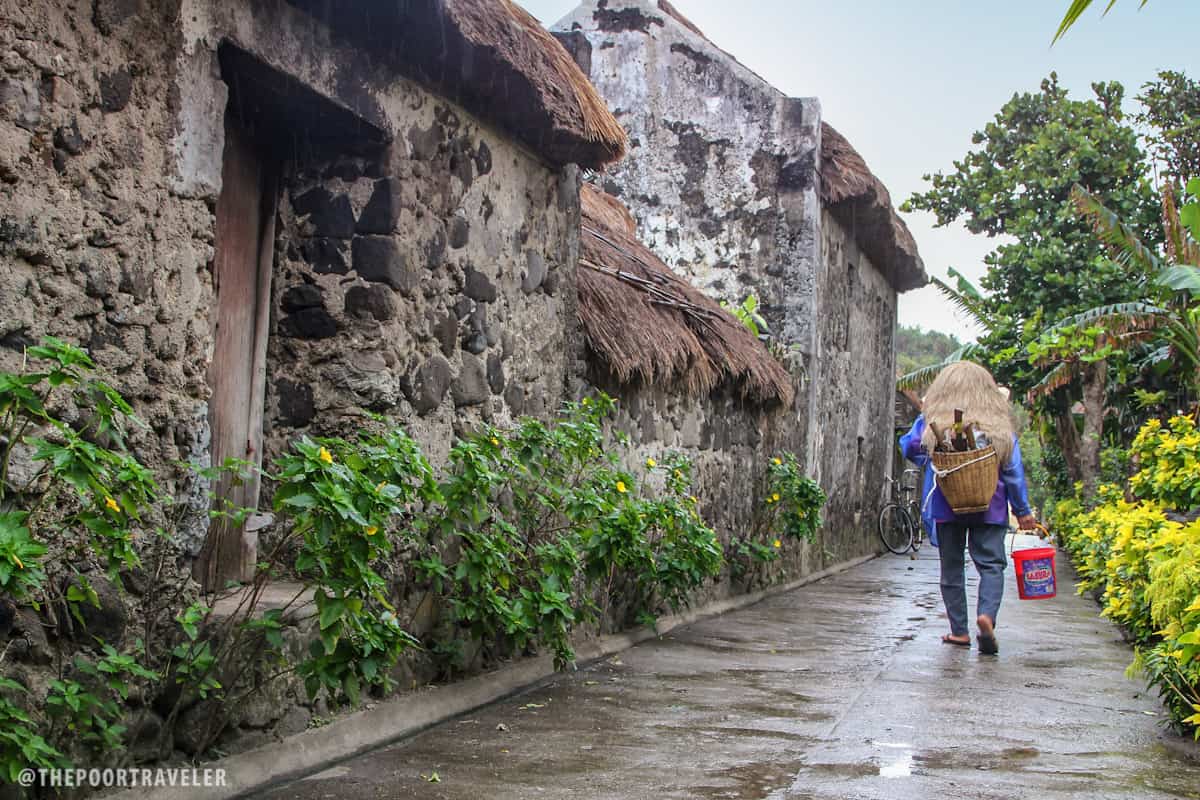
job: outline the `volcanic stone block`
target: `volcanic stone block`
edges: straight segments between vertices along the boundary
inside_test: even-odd
[[[411,383],[411,395],[409,399],[417,413],[423,416],[438,407],[445,396],[451,382],[452,372],[449,362],[440,354],[435,354],[423,363],[417,370]]]
[[[86,147],[86,143],[79,130],[77,120],[73,120],[69,126],[60,126],[54,131],[53,141],[55,148],[66,152],[73,156],[80,155]]]
[[[325,237],[319,237],[304,240],[301,249],[301,256],[317,274],[335,274],[344,275],[349,272],[346,255],[344,240]]]
[[[510,409],[512,414],[516,416],[520,416],[524,413],[525,403],[525,395],[523,387],[519,383],[514,381],[508,385],[504,392],[504,400]]]
[[[486,370],[483,360],[469,354],[463,354],[462,359],[462,367],[458,376],[454,381],[451,390],[452,396],[456,407],[464,407],[482,404],[489,397],[489,389]]]
[[[101,100],[101,109],[108,113],[119,112],[127,106],[131,98],[133,79],[128,67],[122,66],[112,72],[101,74],[99,78],[99,85]]]
[[[96,594],[97,606],[90,603],[79,603],[77,607],[82,623],[82,630],[75,631],[74,635],[78,641],[92,643],[97,638],[117,646],[122,639],[128,620],[128,615],[120,593],[113,583],[106,578],[92,575],[88,577],[88,582]]]
[[[469,333],[464,337],[463,348],[469,353],[477,355],[482,354],[488,347],[486,336],[482,333]]]
[[[296,428],[308,425],[315,416],[315,410],[312,387],[283,378],[276,383],[279,409],[279,421],[286,426]]]
[[[453,313],[449,312],[434,325],[434,334],[439,342],[442,353],[448,358],[452,356],[456,348],[458,336],[458,321]]]
[[[479,302],[486,303],[494,302],[497,297],[497,291],[495,285],[483,274],[468,266],[466,273],[464,292],[468,297]]]
[[[347,314],[361,318],[373,318],[379,321],[385,321],[395,318],[396,310],[391,291],[385,286],[378,284],[373,284],[369,286],[354,286],[347,290],[345,298],[345,310]]]
[[[475,168],[480,177],[489,173],[492,168],[492,154],[486,142],[480,141],[475,154]]]
[[[289,287],[283,292],[281,299],[281,308],[288,313],[293,313],[304,309],[324,307],[324,298],[321,289],[317,286],[310,284],[302,284]]]
[[[336,321],[324,308],[305,308],[289,316],[283,321],[285,332],[297,338],[308,339],[319,339],[330,338],[336,335],[338,329]]]
[[[117,27],[139,12],[141,5],[141,0],[95,0],[93,7],[93,22],[101,33],[107,36],[112,34]]]
[[[435,269],[444,262],[447,246],[446,234],[440,224],[435,229],[432,235],[424,245],[426,260],[426,267],[431,270]]]
[[[527,264],[525,274],[522,283],[522,290],[525,294],[529,294],[536,290],[543,282],[547,274],[547,265],[541,254],[534,251],[528,251],[526,257]]]
[[[464,217],[456,216],[451,221],[449,225],[449,246],[453,249],[459,249],[465,246],[469,241],[470,227],[468,222]]]
[[[352,207],[349,198],[343,194],[334,195],[324,187],[316,187],[295,198],[292,206],[298,214],[307,215],[317,236],[346,239],[354,235],[355,221]]]
[[[361,234],[389,234],[393,232],[401,212],[401,202],[400,198],[401,184],[397,178],[385,178],[375,182],[373,192],[359,217],[355,230]]]
[[[488,357],[487,364],[487,377],[489,386],[493,394],[499,394],[503,393],[505,386],[505,376],[501,356],[497,353],[493,353]]]
[[[358,275],[368,281],[385,283],[409,297],[413,296],[420,282],[420,275],[410,267],[396,240],[390,236],[360,236],[353,239],[352,252],[353,266]]]

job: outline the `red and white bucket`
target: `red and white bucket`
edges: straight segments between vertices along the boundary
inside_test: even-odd
[[[1052,599],[1056,594],[1055,547],[1038,547],[1012,551],[1012,558],[1015,570],[1016,582],[1020,599]]]

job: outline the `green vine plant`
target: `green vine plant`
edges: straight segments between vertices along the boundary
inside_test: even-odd
[[[759,503],[756,507],[751,528],[745,536],[735,537],[731,545],[733,555],[731,566],[734,575],[751,585],[766,581],[767,566],[779,558],[786,542],[791,541],[813,542],[821,523],[821,510],[827,498],[818,483],[805,475],[793,453],[787,452],[772,458],[766,469]]]
[[[501,654],[541,649],[551,652],[559,669],[574,661],[570,635],[578,625],[606,617],[616,601],[641,622],[651,622],[660,606],[680,608],[690,592],[721,571],[722,552],[715,534],[700,518],[690,493],[691,468],[684,456],[666,456],[661,466],[652,458],[645,463],[647,471],[666,470],[665,492],[656,496],[630,472],[621,468],[618,454],[605,451],[603,422],[615,410],[615,401],[603,394],[567,405],[552,425],[525,417],[509,432],[489,427],[461,440],[451,451],[451,475],[441,484],[442,512],[435,525],[434,555],[418,562],[422,578],[447,597],[453,622]]]
[[[661,612],[685,608],[697,589],[721,574],[726,559],[720,541],[698,512],[689,459],[676,452],[648,458],[631,471],[625,437],[605,430],[617,403],[603,393],[567,404],[552,422],[523,418],[508,429],[485,426],[455,443],[440,481],[414,439],[378,417],[354,438],[301,438],[261,473],[274,487],[275,532],[249,584],[205,597],[178,568],[180,552],[172,537],[183,513],[127,448],[127,430],[139,424],[120,393],[98,378],[86,352],[55,339],[29,350],[21,373],[0,373],[0,602],[38,618],[56,655],[53,678],[39,691],[16,676],[0,678],[0,774],[14,780],[21,768],[132,764],[129,746],[141,709],[152,704],[164,717],[157,752],[168,752],[173,729],[189,716],[197,757],[212,749],[250,698],[283,680],[301,683],[310,700],[324,695],[332,708],[393,689],[393,667],[409,648],[424,647],[448,669],[463,668],[463,643],[475,642],[488,659],[545,651],[560,669],[573,664],[572,637],[581,625],[653,624]],[[812,539],[824,496],[788,453],[767,468],[768,499],[751,538],[729,558],[773,558],[780,546],[763,537]],[[109,643],[88,628],[89,609],[100,606],[99,577],[104,576],[140,616],[141,628]],[[409,632],[399,604],[416,588],[440,602],[441,623],[420,643]],[[234,461],[197,471],[212,483],[247,480],[253,465]],[[289,603],[263,610],[265,589],[280,579],[301,585]],[[243,521],[254,509],[234,508],[214,497],[211,515]],[[128,580],[144,584],[131,593]]]
[[[29,607],[33,625],[47,624],[60,643],[67,637],[88,642],[85,609],[101,605],[93,583],[102,573],[120,586],[120,571],[140,565],[134,541],[148,511],[164,500],[152,475],[126,448],[127,425],[135,422],[130,406],[113,387],[94,376],[95,365],[83,350],[51,337],[38,347],[28,348],[21,373],[0,372],[0,600],[14,610]],[[67,663],[58,649],[57,674],[43,696],[31,695],[31,687],[9,677],[0,683],[0,772],[13,779],[22,767],[62,767],[72,762],[68,754],[119,753],[124,747],[123,713],[117,702],[127,697],[129,679],[144,680],[156,675],[137,662],[143,646],[139,639],[124,653],[105,641],[96,641],[94,653],[80,653]],[[8,646],[0,655],[0,666],[9,655]],[[18,459],[26,463],[25,469],[15,470]]]

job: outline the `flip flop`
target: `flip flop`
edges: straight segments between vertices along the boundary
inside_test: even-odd
[[[971,644],[969,637],[966,641],[950,638],[949,634],[942,636],[942,643],[956,646],[969,648]]]
[[[994,623],[987,615],[981,615],[976,619],[980,629],[977,637],[980,653],[986,655],[994,655],[998,654],[998,643],[994,634]],[[985,619],[987,621],[987,625],[982,624]],[[986,626],[987,630],[983,630]]]

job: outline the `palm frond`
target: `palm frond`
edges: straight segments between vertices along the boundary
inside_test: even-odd
[[[940,363],[921,368],[901,376],[897,380],[896,385],[897,391],[919,391],[929,385],[943,369],[951,364],[961,361],[970,359],[981,351],[980,345],[969,343],[947,355]]]
[[[1194,297],[1200,293],[1200,267],[1189,264],[1175,264],[1166,268],[1156,277],[1155,282],[1174,291],[1186,291]]]
[[[1113,259],[1123,266],[1134,263],[1142,267],[1147,273],[1158,273],[1163,267],[1163,262],[1155,252],[1143,244],[1131,227],[1124,222],[1120,217],[1103,205],[1101,201],[1077,183],[1072,189],[1070,199],[1080,214],[1088,220],[1101,240],[1109,249]]]
[[[1157,326],[1165,315],[1169,313],[1167,309],[1144,301],[1127,302],[1098,306],[1063,319],[1046,329],[1044,335],[1056,333],[1068,327],[1087,327],[1096,326],[1104,328],[1108,333],[1115,336],[1134,331],[1146,330]]]
[[[1168,362],[1171,358],[1171,349],[1170,345],[1163,345],[1152,350],[1141,360],[1137,364],[1139,370],[1155,366],[1161,363]]]
[[[1075,24],[1081,16],[1091,5],[1094,0],[1073,0],[1058,28],[1052,41],[1052,46],[1065,34],[1067,30]],[[1109,0],[1102,15],[1106,15],[1116,5],[1116,0]],[[1145,6],[1149,0],[1141,0],[1139,9]]]
[[[1046,396],[1071,382],[1073,375],[1073,362],[1063,362],[1059,363],[1044,376],[1041,381],[1028,391],[1026,397],[1027,402],[1031,405],[1039,398]]]
[[[988,331],[993,327],[991,318],[983,305],[985,297],[963,276],[951,266],[948,270],[948,275],[955,278],[958,286],[954,287],[936,276],[930,277],[930,283],[936,288],[961,312],[971,320]]]

